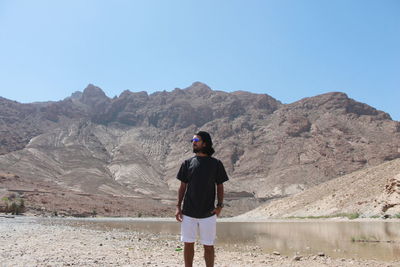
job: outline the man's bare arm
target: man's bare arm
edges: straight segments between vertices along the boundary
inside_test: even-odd
[[[224,195],[224,188],[223,184],[218,184],[217,187],[217,199],[218,203],[222,204],[223,203]],[[219,216],[222,210],[222,207],[218,207],[218,205],[214,211],[214,213],[218,216]]]
[[[218,186],[217,184],[217,197],[218,203],[223,203],[224,195],[224,188],[223,184],[219,184]]]
[[[187,183],[181,182],[180,186],[178,190],[178,202],[176,206],[176,214],[175,212],[176,219],[177,221],[182,222],[182,210],[181,208],[183,199],[186,191]]]

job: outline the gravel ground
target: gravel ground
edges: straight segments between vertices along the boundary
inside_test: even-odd
[[[6,218],[0,217],[0,266],[183,266],[183,256],[182,245],[177,235],[165,234],[153,234],[120,230],[104,231],[58,224],[41,224],[34,218]],[[223,247],[216,247],[216,261],[215,266],[224,266],[228,267],[239,266],[320,266],[400,266],[400,261],[394,262],[383,262],[368,260],[346,259],[335,259],[325,256],[294,256],[290,257],[265,253],[258,246],[240,246],[231,244]],[[202,247],[196,244],[194,266],[205,266],[202,256]]]

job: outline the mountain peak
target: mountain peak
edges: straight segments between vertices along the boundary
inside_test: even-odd
[[[82,97],[84,98],[89,97],[97,97],[108,98],[102,89],[92,84],[90,84],[84,89]]]
[[[77,100],[81,99],[83,93],[79,91],[75,91],[77,92],[72,93],[70,97],[68,98],[75,99],[79,99]]]
[[[110,100],[106,95],[102,89],[92,84],[89,84],[84,90],[82,95],[80,101],[85,104],[92,108],[96,109],[100,107],[104,107],[106,104],[110,102]]]
[[[212,89],[207,85],[203,83],[199,82],[195,82],[189,87],[184,89],[190,92],[192,92],[198,95],[207,94],[211,93],[212,91]]]

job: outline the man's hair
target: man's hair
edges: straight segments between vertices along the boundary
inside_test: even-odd
[[[212,146],[213,146],[212,140],[210,134],[207,132],[203,131],[199,131],[196,135],[200,136],[202,140],[202,141],[206,143],[206,147],[204,148],[203,149],[203,153],[207,154],[209,156],[213,156],[211,155],[215,153],[215,151]]]

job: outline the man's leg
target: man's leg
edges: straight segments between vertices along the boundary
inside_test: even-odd
[[[214,243],[216,235],[216,215],[207,218],[201,219],[200,219],[199,223],[200,235],[200,240],[204,247],[204,256],[205,262],[207,267],[211,267],[214,266],[214,253],[215,255],[214,248]]]
[[[214,256],[215,258],[214,250],[214,246],[204,245],[204,257],[206,265],[206,267],[213,267],[214,265]]]
[[[189,243],[185,242],[184,245],[184,257],[185,267],[192,267],[193,263],[194,255],[194,243]]]
[[[192,267],[193,263],[194,253],[194,242],[196,241],[197,231],[198,227],[196,219],[183,215],[183,220],[181,224],[181,241],[184,242],[184,257],[185,267]]]

